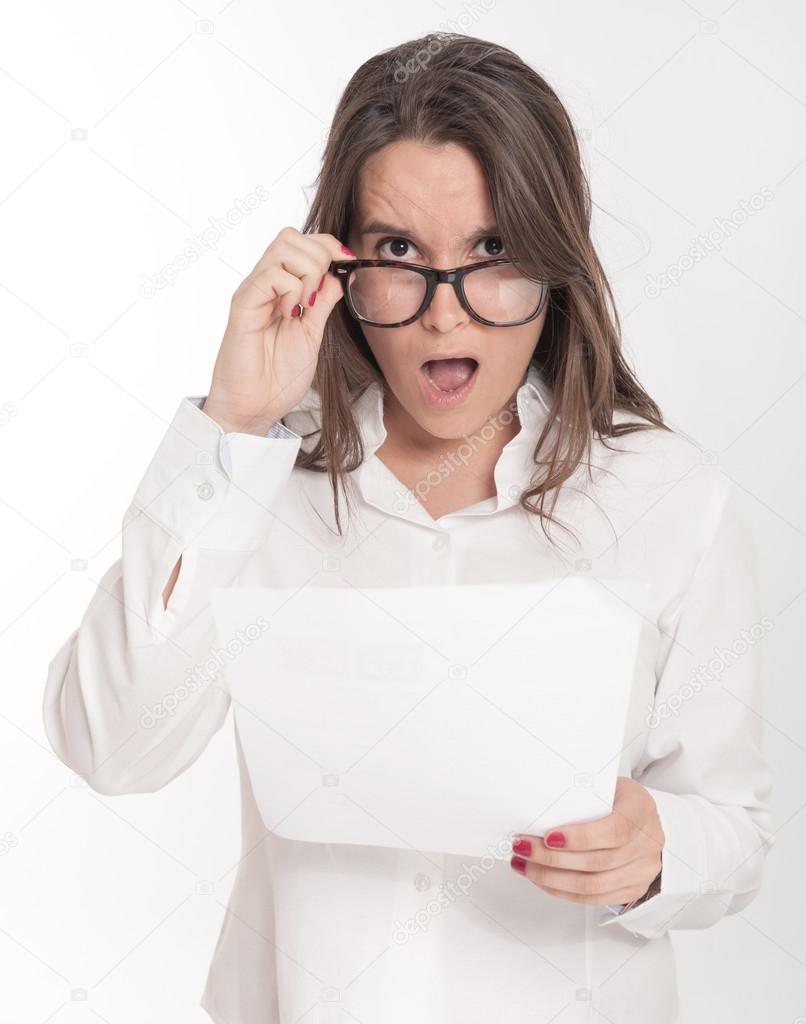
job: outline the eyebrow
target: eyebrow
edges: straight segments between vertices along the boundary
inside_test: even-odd
[[[358,233],[361,236],[371,234],[386,234],[405,237],[418,242],[416,235],[409,229],[384,222],[374,220],[361,227]],[[477,227],[467,235],[458,239],[458,241],[465,242],[473,240],[483,236],[500,234],[500,230],[496,224]]]

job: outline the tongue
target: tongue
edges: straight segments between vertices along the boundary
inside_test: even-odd
[[[426,371],[435,385],[442,391],[451,391],[457,389],[471,377],[477,365],[474,359],[468,358],[457,358],[455,359],[444,359],[429,361],[425,367]]]

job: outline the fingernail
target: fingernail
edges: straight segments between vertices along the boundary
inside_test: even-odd
[[[290,314],[292,318],[298,316],[299,314],[299,306],[297,303],[292,309],[291,314]]]
[[[512,868],[517,871],[525,874],[526,870],[526,862],[522,857],[513,856],[510,863]]]
[[[343,252],[351,256],[355,256],[356,254],[350,249],[346,246],[342,244],[341,248]]]
[[[545,841],[548,846],[553,847],[565,847],[565,837],[563,833],[555,831],[547,834]]]
[[[323,274],[318,287],[317,292],[321,290],[322,287],[325,280],[326,275]]]
[[[532,852],[532,847],[531,840],[520,838],[513,842],[512,847],[514,852],[526,856],[530,856]]]
[[[316,299],[317,292],[313,292],[309,297],[308,303],[310,307],[311,306],[313,305]]]

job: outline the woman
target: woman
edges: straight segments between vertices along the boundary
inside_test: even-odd
[[[768,805],[770,774],[762,754],[758,709],[758,603],[753,546],[725,476],[689,441],[670,429],[623,359],[611,293],[590,238],[590,201],[573,127],[552,88],[511,51],[480,39],[436,33],[374,56],[355,73],[338,104],[306,225],[282,229],[235,294],[207,396],[183,399],[124,519],[122,558],[106,573],[79,627],[51,662],[44,701],[46,732],[58,756],[101,794],[153,792],[191,766],[224,720],[231,700],[224,681],[189,682],[216,642],[208,595],[219,586],[399,585],[559,579],[575,571],[649,581],[649,593],[612,811],[601,818],[515,838],[512,857],[482,871],[466,858],[404,848],[291,841],[265,829],[239,741],[245,848],[201,1004],[218,1024],[347,1020],[397,1022],[563,1021],[670,1022],[679,1019],[670,930],[707,927],[745,907],[759,888],[765,851],[772,841]],[[733,656],[716,682],[702,666],[732,644]],[[455,278],[425,271],[468,268]]]

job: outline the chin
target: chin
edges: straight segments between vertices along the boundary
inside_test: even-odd
[[[487,410],[487,404],[479,400],[479,396],[469,399],[459,408],[449,411],[435,411],[424,406],[420,400],[415,410],[408,409],[409,413],[421,429],[433,437],[448,441],[471,436],[482,430],[489,420],[490,414]]]
[[[397,413],[410,420],[431,437],[447,441],[458,439],[478,433],[500,407],[494,405],[486,394],[485,382],[482,375],[476,373],[464,395],[450,396],[446,402],[430,393],[422,380],[418,380],[413,388],[410,378],[393,384],[387,375],[387,396],[391,392]],[[393,418],[396,412],[392,408]],[[507,402],[505,397],[501,404]]]

